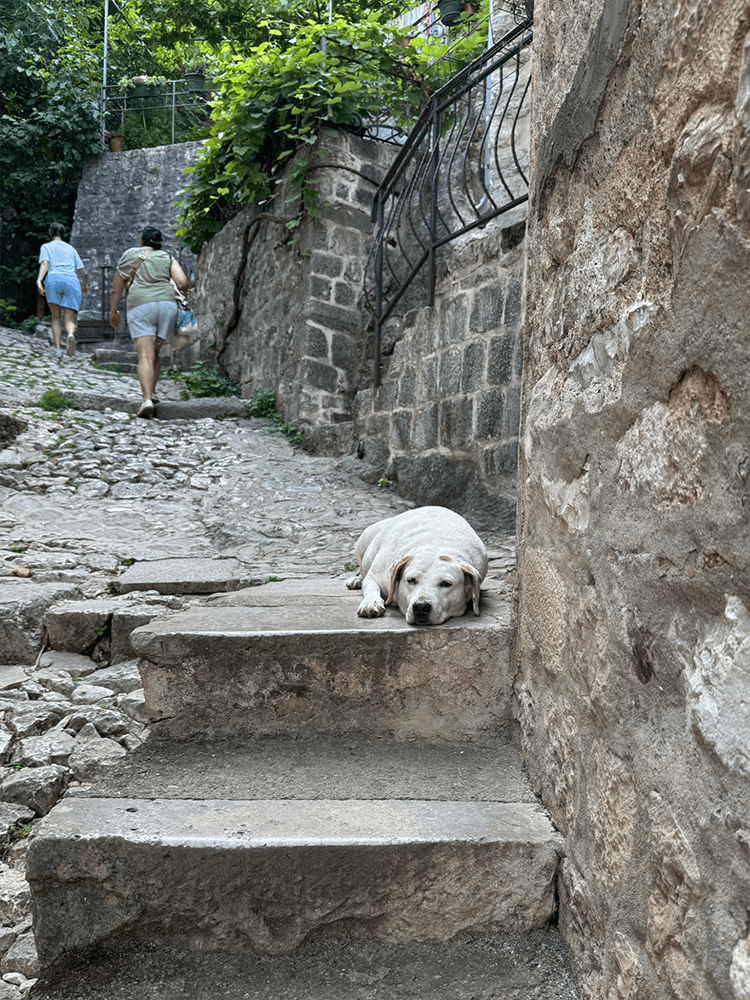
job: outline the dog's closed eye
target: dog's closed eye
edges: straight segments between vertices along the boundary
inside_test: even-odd
[[[451,581],[441,581],[438,586],[445,588],[449,588],[453,586],[455,584]]]
[[[416,577],[412,576],[406,579],[407,584],[416,585],[418,581]]]

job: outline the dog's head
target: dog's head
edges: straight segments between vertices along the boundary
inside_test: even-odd
[[[470,601],[475,614],[479,615],[480,575],[471,565],[459,563],[448,555],[423,555],[407,556],[392,564],[389,591],[385,604],[390,604],[395,599],[408,624],[441,624],[449,618],[463,615]]]

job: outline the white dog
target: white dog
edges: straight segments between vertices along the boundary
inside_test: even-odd
[[[346,585],[350,589],[362,588],[362,599],[357,612],[360,617],[381,617],[394,598],[409,624],[441,624],[451,617],[463,615],[470,600],[475,614],[479,614],[480,584],[488,572],[487,548],[464,518],[444,507],[431,506],[413,509],[371,525],[362,533],[355,547],[358,569],[357,576]]]

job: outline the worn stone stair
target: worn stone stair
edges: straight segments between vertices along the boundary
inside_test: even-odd
[[[64,1000],[61,983],[81,949],[98,948],[96,961],[116,964],[125,978],[136,975],[133,955],[142,947],[165,949],[165,961],[190,963],[189,954],[200,951],[205,975],[214,953],[230,953],[240,980],[260,955],[281,956],[316,942],[365,940],[373,947],[396,949],[472,934],[490,934],[501,951],[505,937],[544,928],[554,920],[559,837],[530,789],[506,732],[510,715],[509,626],[507,604],[485,594],[480,617],[467,616],[434,628],[413,628],[392,610],[382,620],[356,618],[357,594],[333,594],[327,581],[296,586],[250,589],[136,629],[130,640],[139,653],[153,738],[115,767],[105,781],[64,798],[42,822],[28,850],[27,875],[34,896],[36,945],[52,995]],[[539,993],[530,968],[517,972],[518,997],[576,995],[553,940],[555,992]],[[433,993],[329,993],[333,996],[471,997],[442,973],[441,989]],[[241,998],[229,988],[200,995]],[[275,996],[317,996],[314,992],[285,993],[282,982]]]
[[[119,370],[121,374],[133,374],[137,373],[137,355],[135,351],[112,348],[104,348],[98,347],[92,354],[92,361],[98,364],[115,365]]]

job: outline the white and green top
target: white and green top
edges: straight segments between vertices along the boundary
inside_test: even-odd
[[[147,247],[132,247],[123,253],[117,264],[117,270],[127,284],[133,269],[142,253],[148,254],[138,268],[136,275],[127,297],[127,306],[129,310],[146,303],[165,301],[175,301],[175,290],[170,281],[171,256],[165,251],[151,249]]]

